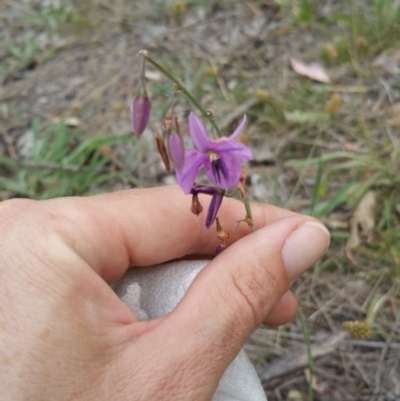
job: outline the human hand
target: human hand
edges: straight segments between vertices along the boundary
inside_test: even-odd
[[[213,255],[218,243],[215,233],[204,228],[204,214],[197,218],[189,212],[189,200],[176,186],[163,188],[133,190],[87,198],[65,198],[46,201],[12,200],[0,203],[0,399],[13,400],[158,400],[210,400],[224,371],[239,351],[248,336],[263,322],[272,325],[284,324],[297,312],[297,301],[289,289],[290,284],[307,268],[323,255],[329,243],[328,231],[313,219],[267,205],[252,205],[257,232],[247,236],[248,228],[244,223],[235,232],[235,221],[243,212],[243,204],[226,198],[219,213],[222,224],[231,234],[230,246],[201,272],[174,311],[168,315],[151,321],[139,321],[107,285],[121,277],[129,266],[148,266],[188,255]]]

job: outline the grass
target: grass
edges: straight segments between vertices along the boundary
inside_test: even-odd
[[[15,161],[6,157],[0,157],[0,165],[4,170],[4,176],[0,177],[0,189],[10,192],[13,196],[43,199],[65,196],[80,195],[96,191],[98,187],[102,186],[104,191],[107,187],[103,185],[112,182],[124,174],[120,172],[111,172],[107,167],[111,161],[108,155],[111,151],[111,145],[132,142],[132,136],[109,137],[105,136],[94,136],[81,140],[82,130],[70,128],[63,122],[52,124],[41,130],[39,120],[35,119],[32,123],[32,129],[26,134],[31,144],[25,151],[27,154],[23,161]]]
[[[310,0],[263,2],[216,1],[212,13],[197,25],[192,22],[208,12],[209,1],[185,1],[182,16],[174,16],[174,2],[153,1],[141,4],[82,2],[51,3],[31,8],[15,9],[15,22],[21,34],[0,42],[0,79],[6,83],[0,98],[0,111],[9,109],[9,116],[2,128],[0,148],[0,188],[3,198],[21,196],[42,199],[58,196],[87,194],[127,186],[128,182],[137,185],[158,185],[165,175],[159,168],[151,150],[151,137],[141,138],[142,147],[128,132],[130,100],[137,85],[136,53],[143,45],[165,67],[173,71],[207,109],[214,109],[217,122],[263,90],[263,96],[245,111],[249,119],[245,139],[251,144],[271,145],[273,174],[261,161],[250,166],[250,173],[261,171],[262,178],[272,174],[271,203],[321,218],[331,230],[333,240],[329,254],[315,269],[315,275],[334,274],[344,280],[362,279],[376,291],[385,295],[400,277],[400,150],[398,108],[400,101],[396,76],[386,69],[397,62],[400,31],[400,2],[391,0],[358,0],[329,2],[330,9],[322,2]],[[36,99],[25,100],[25,86],[15,89],[21,79],[34,93],[35,85],[46,87],[43,77],[35,74],[42,69],[51,72],[51,63],[61,72],[49,76],[49,85],[68,85],[69,71],[76,63],[81,66],[83,82],[67,100],[51,92],[50,99],[57,107],[48,107],[44,117],[24,112],[24,107],[36,105]],[[363,239],[358,249],[345,249],[353,212],[368,191],[375,191],[377,202],[372,240]],[[160,123],[168,107],[172,86],[167,80],[152,77],[148,83],[153,105],[152,123]],[[296,75],[289,66],[288,57],[297,57],[307,62],[315,61],[324,65],[331,78],[331,84],[321,84]],[[23,153],[12,153],[13,136],[30,138],[31,146]],[[178,93],[175,97],[175,109],[184,117],[190,106]],[[60,37],[73,45],[64,49],[55,39],[40,46],[43,35],[52,38]],[[80,118],[81,128],[66,125],[71,114]],[[104,87],[101,97],[94,100],[88,95],[96,90],[95,84]],[[379,315],[374,316],[374,325],[387,325],[389,320]],[[233,118],[223,132],[228,135],[239,118]],[[80,110],[71,111],[72,102],[81,102]],[[329,106],[333,94],[339,101],[338,106]],[[395,309],[400,305],[398,296],[391,298]],[[281,178],[288,193],[280,191]],[[311,288],[304,299],[310,304]],[[368,313],[360,307],[359,316]],[[110,112],[117,103],[118,111]],[[383,57],[383,65],[376,61]]]

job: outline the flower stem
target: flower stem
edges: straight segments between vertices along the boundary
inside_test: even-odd
[[[251,232],[255,232],[255,227],[252,212],[251,208],[250,203],[248,200],[247,195],[244,200],[244,202],[247,218],[251,221],[250,228]]]
[[[218,126],[216,123],[214,118],[211,113],[204,109],[202,106],[186,88],[181,81],[177,79],[168,71],[149,56],[144,54],[144,58],[165,76],[169,79],[176,85],[177,89],[181,91],[192,103],[202,114],[208,120],[215,130],[218,137],[223,137]]]
[[[300,320],[301,328],[304,339],[306,344],[308,364],[309,372],[310,376],[308,380],[308,401],[314,401],[313,386],[314,365],[313,360],[311,346],[311,342],[309,334],[305,317],[302,311],[299,308],[298,312],[298,316]]]
[[[218,137],[221,138],[222,136],[221,132],[212,114],[203,107],[196,99],[186,88],[181,81],[176,78],[168,71],[162,66],[154,60],[145,52],[141,52],[144,59],[154,66],[155,68],[176,85],[177,90],[180,90],[202,114],[210,123],[215,130]],[[252,213],[250,203],[245,196],[244,203],[246,212],[246,216],[251,223],[250,225],[250,229],[253,233],[255,231],[255,227]]]

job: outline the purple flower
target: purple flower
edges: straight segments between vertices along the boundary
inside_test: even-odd
[[[141,93],[143,94],[138,95],[134,100],[132,112],[132,116],[133,130],[134,134],[138,137],[142,134],[146,127],[150,115],[151,103],[146,93]]]
[[[183,167],[185,159],[185,152],[184,147],[183,140],[180,134],[176,133],[171,133],[168,136],[167,144],[168,142],[168,150],[170,158],[173,162],[177,170],[181,171]]]
[[[190,192],[190,193],[194,195],[198,195],[200,193],[209,195],[213,195],[215,194],[217,190],[215,187],[208,185],[198,184],[194,184]]]
[[[198,197],[196,196],[200,193],[210,195],[212,195],[212,197],[207,214],[206,221],[206,225],[207,229],[211,227],[217,216],[218,212],[223,200],[225,194],[224,190],[210,186],[198,184],[194,184],[190,192],[194,196]]]
[[[246,115],[242,121],[230,137],[224,137],[217,140],[213,140],[209,138],[205,129],[200,120],[192,113],[189,115],[189,132],[196,149],[185,151],[185,162],[181,171],[176,171],[177,181],[185,193],[189,194],[200,169],[204,167],[207,175],[210,181],[219,188],[226,189],[237,184],[241,175],[241,167],[242,163],[252,159],[253,155],[250,149],[240,142],[235,139],[240,133],[246,121]]]

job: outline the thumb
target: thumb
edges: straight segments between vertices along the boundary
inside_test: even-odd
[[[239,240],[211,262],[196,278],[181,302],[163,321],[154,331],[163,338],[179,337],[178,341],[187,355],[191,355],[201,366],[197,366],[199,371],[210,371],[210,378],[214,377],[217,384],[220,377],[239,351],[249,336],[275,307],[294,280],[324,254],[329,244],[329,232],[321,223],[304,216],[294,216],[279,220]]]

